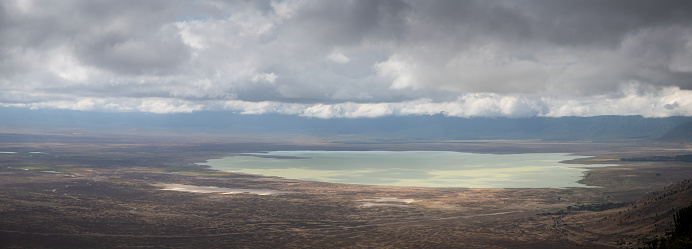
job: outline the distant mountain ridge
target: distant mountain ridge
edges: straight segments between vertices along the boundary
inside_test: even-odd
[[[534,139],[568,141],[585,140],[607,140],[630,139],[656,140],[682,124],[692,124],[692,117],[645,118],[640,116],[551,117],[507,118],[503,117],[491,118],[484,117],[470,118],[449,117],[442,115],[430,115],[392,116],[376,118],[349,118],[322,119],[278,114],[246,115],[228,112],[204,112],[169,114],[161,114],[126,112],[115,113],[63,110],[30,110],[23,108],[0,108],[0,127],[86,127],[110,129],[163,129],[181,131],[200,131],[213,133],[280,134],[335,135],[359,135],[374,138],[400,140],[476,140],[509,139]]]

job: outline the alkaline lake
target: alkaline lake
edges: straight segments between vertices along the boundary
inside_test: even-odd
[[[248,153],[217,159],[211,159],[201,165],[209,165],[212,169],[302,180],[354,184],[427,187],[501,188],[551,188],[588,187],[577,182],[583,178],[585,170],[577,165],[564,164],[560,161],[574,159],[583,157],[560,153],[492,154],[483,154],[441,151],[273,151],[265,153]],[[588,165],[592,167],[612,166],[614,165]]]

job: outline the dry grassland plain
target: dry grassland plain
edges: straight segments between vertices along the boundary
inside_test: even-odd
[[[444,141],[409,143],[361,143],[309,137],[256,137],[140,132],[96,132],[10,130],[1,132],[0,151],[11,153],[0,153],[0,246],[8,248],[143,247],[179,248],[219,247],[234,248],[364,248],[599,248],[638,247],[651,238],[664,235],[673,219],[663,211],[632,212],[652,202],[641,202],[642,198],[675,183],[692,178],[692,167],[689,163],[619,162],[621,157],[686,154],[690,148],[683,144],[663,144],[639,141],[554,143],[541,141]],[[572,153],[586,157],[567,162],[589,170],[581,182],[593,188],[519,188],[499,189],[397,187],[303,181],[212,170],[197,163],[235,153],[246,153],[279,150],[438,150],[483,153]],[[670,199],[664,208],[673,209],[690,203]],[[617,164],[611,167],[592,167],[600,164]]]

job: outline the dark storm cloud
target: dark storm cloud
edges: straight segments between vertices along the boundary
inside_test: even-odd
[[[585,1],[548,1],[530,5],[524,5],[523,11],[536,16],[535,24],[538,34],[544,36],[554,42],[561,44],[570,44],[591,46],[596,45],[603,45],[613,47],[618,45],[627,34],[643,29],[650,28],[665,27],[671,25],[689,26],[692,19],[692,2],[686,1],[626,1],[622,0],[612,1],[600,1],[589,0]]]
[[[76,49],[78,56],[83,62],[106,69],[118,74],[157,74],[166,73],[171,74],[178,70],[188,59],[190,55],[190,51],[186,45],[182,42],[174,27],[167,27],[152,34],[143,36],[136,38],[124,36],[117,34],[104,34],[93,37],[88,43],[82,44]]]
[[[405,32],[407,22],[405,18],[410,9],[410,5],[402,0],[379,1],[358,0],[354,1],[316,1],[297,11],[294,18],[286,25],[303,31],[305,35],[312,36],[320,42],[330,45],[358,45],[365,39],[373,39],[377,38],[387,40],[401,38],[401,34]]]
[[[504,89],[514,92],[535,92],[566,84],[580,92],[589,93],[616,89],[620,83],[632,80],[645,80],[647,84],[676,85],[688,89],[692,87],[689,82],[680,81],[669,68],[672,57],[681,51],[689,51],[690,29],[692,17],[692,4],[684,1],[665,1],[661,2],[639,1],[549,1],[545,2],[529,1],[425,1],[415,2],[411,18],[417,22],[418,27],[413,27],[408,40],[398,41],[400,58],[411,60],[422,67],[420,73],[416,73],[414,80],[418,82],[431,82],[436,85],[454,86],[472,91],[500,91]],[[502,63],[509,60],[529,62],[526,57],[538,63],[532,66],[525,63],[525,72],[534,75],[545,75],[545,77],[527,78],[521,80],[525,86],[505,85],[518,75],[509,73],[506,78],[479,78],[465,79],[451,70],[427,77],[424,72],[435,72],[434,68],[444,67],[461,58],[467,58],[471,61],[489,59],[488,64],[500,64],[498,70],[517,63]],[[605,79],[598,84],[574,82],[550,82],[548,78],[561,73],[572,62],[585,62],[598,68],[614,67],[613,73],[594,74],[595,78]],[[539,58],[566,56],[561,61],[547,62],[562,68],[541,67],[547,61],[535,61]],[[639,63],[621,71],[616,64],[629,64],[633,60]],[[609,55],[610,59],[599,58],[599,54]],[[645,76],[639,66],[650,72]],[[486,54],[472,54],[483,49]],[[458,71],[469,67],[459,66]]]
[[[225,108],[246,113],[274,112],[319,117],[346,117],[445,113],[456,116],[543,116],[621,114],[638,114],[650,116],[692,115],[692,91],[692,1],[410,1],[406,0],[370,1],[361,0],[337,1],[290,0],[282,1],[75,1],[13,0],[0,3],[0,85],[0,105],[25,107],[170,112]]]

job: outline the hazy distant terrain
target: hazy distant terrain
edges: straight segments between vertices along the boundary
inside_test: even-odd
[[[170,131],[188,132],[266,134],[296,134],[322,136],[364,136],[370,139],[389,140],[460,140],[531,139],[575,141],[633,139],[656,140],[681,124],[692,121],[692,117],[645,118],[639,116],[551,117],[511,118],[504,117],[488,118],[464,118],[439,115],[424,115],[394,116],[375,118],[344,118],[322,119],[279,114],[247,115],[225,112],[199,112],[186,114],[112,113],[60,110],[28,110],[15,108],[0,108],[0,117],[5,127],[68,128],[126,129],[164,129]]]
[[[670,142],[687,142],[692,141],[692,122],[688,122],[680,125],[671,130],[661,137],[660,136],[659,141]]]

